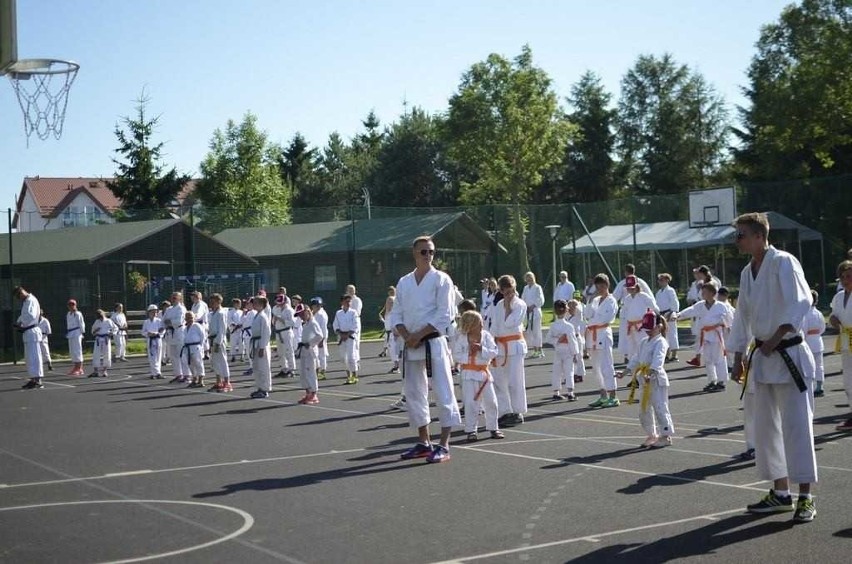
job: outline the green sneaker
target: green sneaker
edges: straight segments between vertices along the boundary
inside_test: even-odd
[[[607,402],[607,398],[599,397],[598,399],[590,403],[589,406],[594,408],[601,407],[606,400]]]
[[[812,498],[803,498],[799,497],[793,518],[794,522],[801,523],[812,522],[817,512]]]
[[[792,496],[779,497],[774,490],[770,489],[769,493],[757,503],[748,505],[747,508],[748,512],[758,514],[784,512],[794,511]]]
[[[606,408],[617,407],[621,404],[618,398],[607,398],[601,405],[602,408]]]

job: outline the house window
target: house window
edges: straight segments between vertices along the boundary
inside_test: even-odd
[[[74,215],[70,207],[64,210],[62,214],[62,223],[63,227],[71,227],[75,225],[75,220]]]
[[[329,266],[315,266],[315,274],[314,291],[332,291],[338,288],[337,287],[336,266],[333,265]]]
[[[91,303],[89,289],[89,280],[85,278],[71,278],[69,282],[69,287],[70,297],[76,299],[78,307],[87,307],[91,306]]]

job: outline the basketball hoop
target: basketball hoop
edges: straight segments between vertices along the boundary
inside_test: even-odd
[[[27,59],[16,61],[7,70],[7,74],[12,84],[25,119],[24,125],[28,144],[30,136],[34,133],[43,141],[52,133],[57,140],[61,137],[64,123],[69,91],[76,77],[79,66],[76,62],[52,59]]]

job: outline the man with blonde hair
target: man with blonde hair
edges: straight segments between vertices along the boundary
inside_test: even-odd
[[[814,519],[816,511],[811,494],[811,484],[817,483],[817,467],[814,446],[813,423],[813,383],[815,368],[813,357],[803,338],[803,328],[806,315],[811,305],[811,294],[800,263],[790,254],[776,249],[768,243],[769,223],[765,213],[747,213],[736,218],[733,225],[736,229],[736,245],[742,253],[751,255],[751,259],[741,273],[738,306],[735,312],[728,348],[735,353],[733,375],[734,380],[753,379],[755,387],[755,457],[757,469],[762,479],[773,481],[773,487],[761,501],[747,506],[749,512],[758,514],[794,511],[793,522],[808,522]],[[799,484],[798,503],[794,506],[789,484],[791,480]],[[753,338],[754,345],[746,360],[744,354]]]

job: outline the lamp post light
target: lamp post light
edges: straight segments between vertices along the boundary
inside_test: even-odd
[[[560,225],[553,224],[545,226],[545,227],[549,232],[552,242],[552,269],[553,293],[556,289],[557,280],[556,261],[556,241],[558,233],[561,228]]]
[[[362,193],[364,197],[364,204],[366,208],[367,214],[367,219],[370,220],[371,218],[371,198],[369,190],[366,186],[362,186]]]

